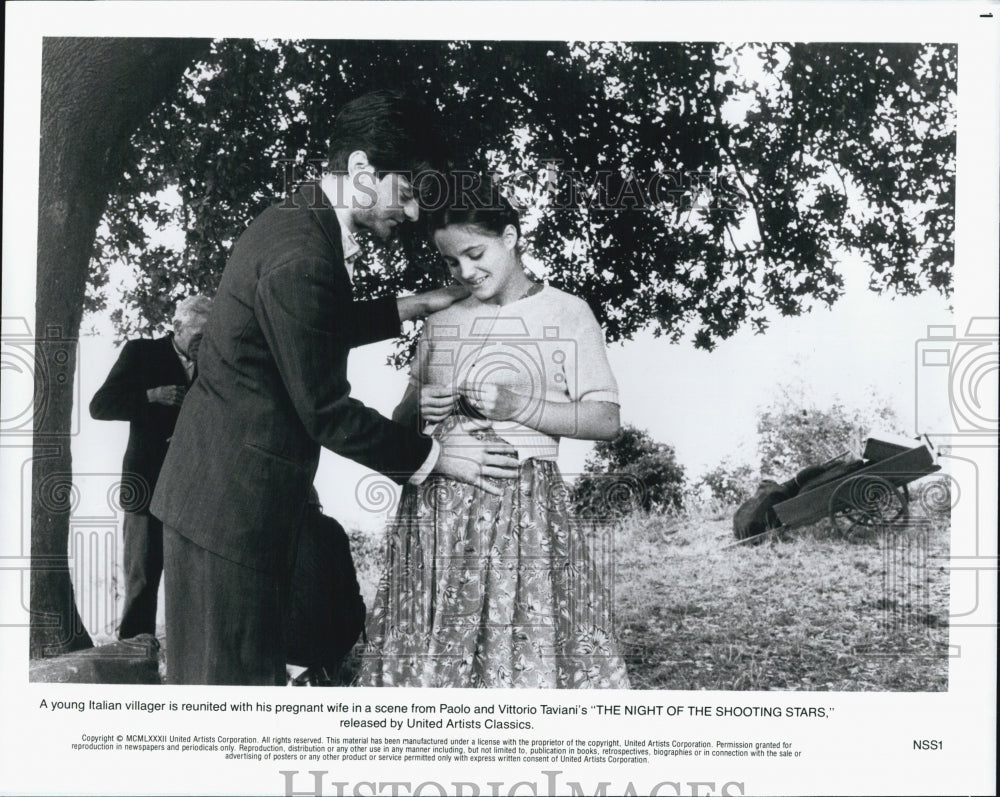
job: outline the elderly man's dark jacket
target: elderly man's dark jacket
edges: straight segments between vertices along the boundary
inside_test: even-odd
[[[154,497],[151,511],[171,528],[199,546],[249,568],[275,573],[288,568],[289,543],[300,521],[317,466],[321,445],[403,483],[419,468],[430,453],[431,442],[411,428],[393,422],[351,398],[346,374],[349,349],[399,334],[400,324],[394,298],[354,303],[350,280],[344,265],[339,224],[318,185],[311,184],[259,216],[237,241],[220,283],[199,352],[199,376],[185,400]]]
[[[90,403],[90,414],[94,419],[128,421],[130,425],[128,442],[123,461],[121,502],[123,510],[137,513],[147,511],[179,413],[180,408],[147,401],[147,390],[163,386],[187,384],[187,374],[173,346],[171,335],[159,339],[127,341],[107,378]]]

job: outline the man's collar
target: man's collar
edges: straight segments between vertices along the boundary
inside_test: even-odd
[[[355,236],[347,226],[341,224],[340,228],[344,262],[350,276],[353,278],[353,269],[354,263],[361,250],[360,246]],[[338,221],[341,219],[338,213]]]
[[[320,185],[325,197],[330,204],[336,216],[340,230],[344,264],[351,279],[353,279],[353,270],[354,262],[360,253],[360,246],[351,228],[349,210],[335,203],[336,198],[331,196],[327,187],[327,181],[323,180]]]
[[[176,342],[176,339],[172,331],[169,336],[173,349],[177,354],[181,361],[186,367],[188,363],[192,363],[193,359],[187,354],[180,349]]]

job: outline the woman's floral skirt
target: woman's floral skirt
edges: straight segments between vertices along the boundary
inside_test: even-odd
[[[517,479],[492,482],[505,488],[500,497],[445,477],[432,476],[421,486],[405,486],[396,520],[388,531],[387,563],[367,627],[368,641],[359,678],[361,686],[571,688],[629,688],[627,672],[612,635],[612,532],[572,517],[568,492],[554,461],[530,459],[521,464]]]

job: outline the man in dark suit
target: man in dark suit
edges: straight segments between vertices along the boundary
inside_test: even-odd
[[[185,394],[194,377],[196,351],[212,302],[205,296],[191,296],[181,301],[176,307],[172,333],[157,340],[128,340],[107,378],[90,403],[90,414],[94,419],[130,421],[129,438],[123,462],[120,502],[124,512],[124,551],[125,597],[118,635],[123,640],[143,633],[154,634],[158,591],[163,564],[162,523],[149,513],[149,504]]]
[[[220,283],[199,355],[199,376],[185,401],[154,497],[151,511],[164,521],[168,680],[173,683],[285,684],[288,575],[322,445],[401,482],[420,482],[431,470],[496,490],[484,477],[512,478],[517,472],[511,446],[486,444],[459,428],[439,444],[409,427],[393,422],[351,398],[346,375],[349,349],[400,334],[400,323],[446,307],[466,293],[453,287],[410,297],[353,302],[351,279],[359,231],[385,241],[419,216],[414,176],[443,164],[442,140],[426,108],[390,92],[375,92],[347,104],[333,122],[328,173],[259,215],[236,242]]]

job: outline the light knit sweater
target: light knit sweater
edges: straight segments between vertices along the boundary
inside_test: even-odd
[[[531,458],[557,459],[560,439],[534,430],[530,424],[540,416],[544,402],[619,401],[617,384],[607,360],[605,337],[586,301],[547,285],[541,291],[503,306],[488,305],[470,297],[428,317],[424,326],[409,379],[418,389],[422,384],[457,385],[499,384],[530,398],[515,420],[491,422],[498,435],[516,447],[521,461]],[[431,434],[434,425],[428,425],[424,430]]]

